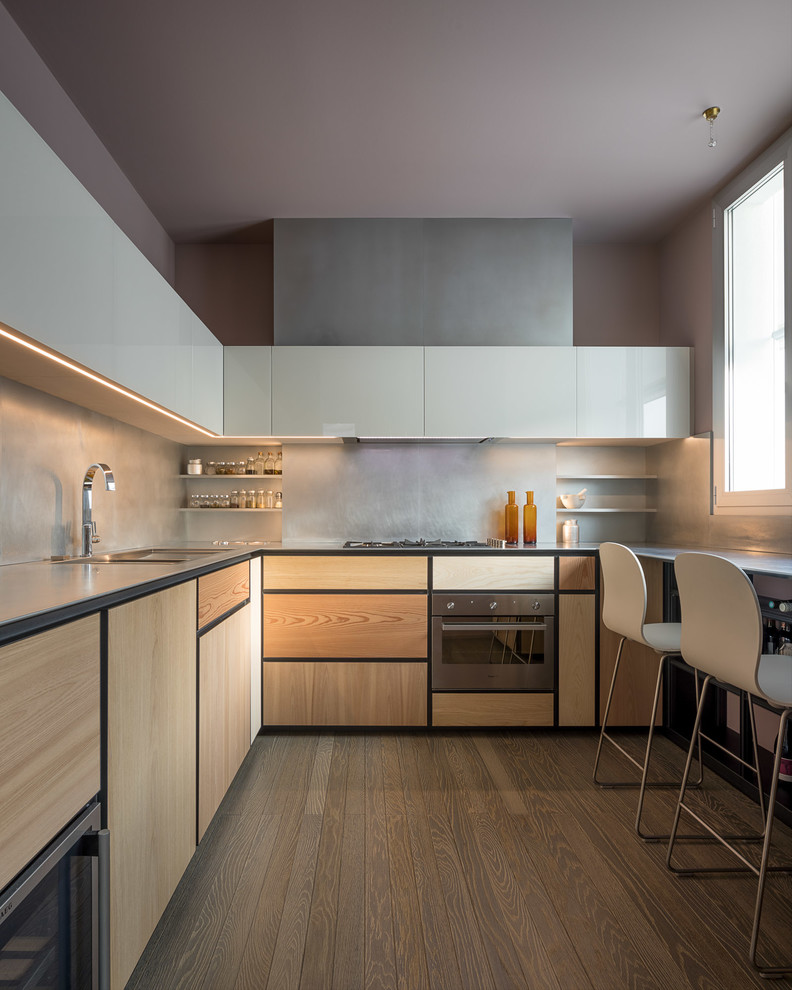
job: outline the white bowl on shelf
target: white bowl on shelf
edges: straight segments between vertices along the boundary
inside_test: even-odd
[[[564,508],[571,510],[575,510],[581,508],[585,502],[586,498],[586,494],[576,494],[567,493],[559,495]]]

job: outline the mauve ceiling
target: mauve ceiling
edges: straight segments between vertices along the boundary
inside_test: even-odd
[[[792,122],[792,3],[783,0],[335,0],[3,0],[6,7],[167,231],[179,242],[218,238],[273,217],[573,217],[577,240],[653,240]],[[716,149],[710,149],[702,109],[720,104]]]

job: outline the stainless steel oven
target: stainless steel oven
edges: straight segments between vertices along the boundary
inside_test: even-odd
[[[555,685],[554,596],[550,594],[453,594],[432,594],[432,690],[510,691],[552,691]]]
[[[107,990],[109,983],[108,862],[109,832],[101,827],[101,807],[94,802],[83,810],[0,895],[0,987],[23,990]]]

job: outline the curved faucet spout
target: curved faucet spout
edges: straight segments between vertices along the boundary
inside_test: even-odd
[[[94,477],[98,469],[102,473],[106,490],[115,492],[115,482],[113,472],[106,463],[97,462],[90,465],[85,474],[82,486],[82,520],[81,531],[82,537],[81,556],[88,557],[92,555],[92,544],[100,541],[95,531],[95,524],[92,519],[92,493]]]

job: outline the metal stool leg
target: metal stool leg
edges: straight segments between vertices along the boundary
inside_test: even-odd
[[[721,834],[700,817],[696,812],[685,803],[685,798],[694,751],[702,736],[701,725],[707,691],[713,678],[707,674],[703,683],[693,732],[687,758],[667,851],[666,864],[670,870],[678,875],[709,874],[723,874],[753,872],[758,873],[756,869],[731,842],[735,841],[750,842],[763,841],[766,835],[768,824],[763,814],[763,829],[761,833],[737,834]],[[678,835],[678,827],[682,809],[703,827],[711,838],[716,840],[735,855],[744,866],[738,867],[675,867],[672,863],[673,850],[677,838],[684,838]],[[733,757],[757,774],[760,791],[762,787],[758,766],[752,766],[739,758]],[[700,835],[695,837],[700,840],[708,837]]]
[[[766,825],[757,892],[749,954],[749,959],[763,978],[777,978],[787,975],[792,975],[792,964],[787,966],[767,967],[761,966],[757,961],[757,949],[766,878],[769,871],[769,854],[773,827],[775,803],[777,795],[782,747],[781,743],[792,708],[782,711],[779,727],[778,742],[773,767],[773,775],[768,804]],[[773,872],[790,872],[785,869]]]

